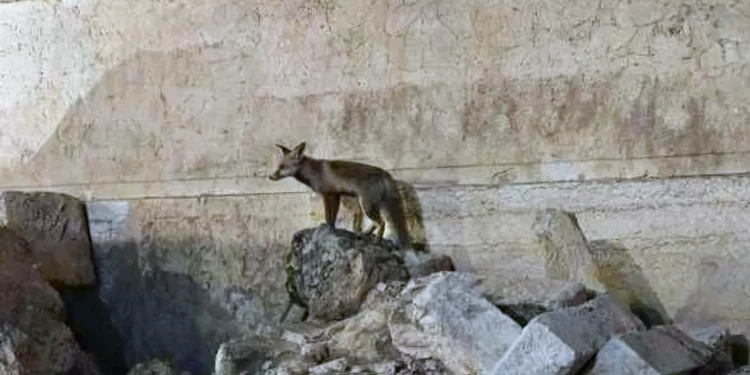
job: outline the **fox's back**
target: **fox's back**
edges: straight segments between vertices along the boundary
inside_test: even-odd
[[[351,161],[341,160],[330,160],[325,162],[325,172],[328,182],[332,184],[331,188],[351,194],[360,194],[364,193],[368,190],[381,189],[392,179],[390,173],[381,168],[371,165]]]

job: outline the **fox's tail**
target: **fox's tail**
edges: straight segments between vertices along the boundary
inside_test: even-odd
[[[397,185],[395,181],[392,181],[386,185],[383,204],[385,209],[390,217],[397,236],[398,247],[404,248],[409,245],[409,237],[403,205]]]

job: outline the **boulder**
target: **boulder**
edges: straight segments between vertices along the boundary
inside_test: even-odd
[[[477,279],[467,273],[449,272],[439,272],[426,277],[411,280],[401,294],[401,304],[391,315],[389,321],[390,334],[396,348],[403,353],[418,359],[438,359],[451,371],[458,374],[479,373],[488,373],[521,332],[521,327],[482,296],[482,289]]]
[[[614,337],[599,351],[592,369],[586,374],[591,375],[620,374],[627,375],[631,374],[656,375],[700,374],[715,374],[727,372],[709,368],[705,365],[710,362],[712,355],[711,348],[689,337],[683,332],[673,326],[659,326],[646,331],[625,333]]]
[[[405,250],[398,253],[402,258],[409,272],[411,278],[416,278],[426,276],[436,272],[447,271],[455,271],[455,266],[451,258],[447,255],[422,252],[411,250]]]
[[[79,349],[72,332],[65,324],[65,315],[62,301],[57,293],[44,279],[42,274],[23,260],[15,261],[6,256],[0,267],[0,315],[8,333],[6,339],[13,342],[15,360],[22,366],[24,375],[41,374],[56,374],[70,370],[75,364]],[[0,253],[8,254],[7,248],[1,247]],[[6,327],[13,326],[11,331]]]
[[[277,337],[246,336],[221,344],[216,355],[214,374],[218,375],[291,374],[304,374],[310,368],[318,364],[307,359],[300,353],[300,347]]]
[[[309,228],[296,232],[293,237],[290,253],[287,259],[288,279],[287,286],[291,299],[305,305],[310,316],[316,319],[327,321],[339,320],[351,316],[356,313],[367,294],[377,283],[395,280],[408,280],[409,274],[402,259],[396,254],[396,250],[388,240],[378,244],[367,238],[343,229],[336,229],[324,224],[318,227]]]
[[[520,336],[505,353],[491,373],[497,375],[561,375],[574,374],[614,335],[645,330],[643,323],[636,317],[616,304],[607,293],[578,306],[563,308],[537,316],[524,328]]]
[[[6,191],[0,194],[0,224],[4,225],[18,234],[25,240],[34,258],[46,280],[56,285],[80,286],[96,284],[95,272],[91,259],[91,243],[84,203],[68,194],[45,192],[29,192]]]
[[[332,357],[348,357],[352,363],[361,364],[374,363],[394,358],[400,353],[393,346],[388,325],[389,316],[398,306],[398,294],[406,283],[400,282],[392,282],[387,284],[382,283],[377,285],[368,295],[359,312],[355,315],[342,321],[333,324],[326,328],[318,340],[324,339],[328,353]]]
[[[162,360],[156,359],[148,362],[136,364],[128,373],[128,375],[190,375],[190,373],[185,371],[181,372],[174,369],[172,365]]]

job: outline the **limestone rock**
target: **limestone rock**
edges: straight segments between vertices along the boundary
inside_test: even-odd
[[[340,320],[356,313],[367,294],[377,283],[392,280],[407,280],[409,275],[402,259],[395,254],[395,249],[389,247],[389,240],[377,244],[354,233],[341,229],[334,229],[324,224],[315,228],[308,228],[297,232],[293,235],[291,263],[296,264],[296,270],[291,273],[293,286],[300,299],[306,303],[311,317],[325,321]]]
[[[466,273],[448,272],[439,272],[426,277],[411,280],[401,294],[403,304],[392,313],[389,322],[391,336],[394,344],[401,352],[419,359],[435,358],[439,360],[451,371],[458,374],[479,373],[488,373],[521,332],[521,327],[482,296],[481,286],[476,278]]]
[[[589,288],[598,291],[605,291],[604,287],[598,282],[595,275],[596,269],[585,237],[574,214],[556,209],[548,209],[537,212],[533,225],[533,229],[537,238],[541,252],[546,262],[547,277],[553,279],[581,282]]]
[[[402,355],[396,375],[454,375],[439,360],[428,358],[419,359],[404,355]]]
[[[613,337],[598,353],[593,367],[588,375],[620,374],[625,375],[647,374],[659,375],[698,374],[713,374],[726,372],[709,371],[704,365],[710,360],[712,353],[711,349],[704,344],[690,338],[682,331],[672,326],[658,326],[647,331],[627,333]]]
[[[386,285],[378,284],[382,289],[376,288],[371,291],[361,310],[353,316],[326,328],[325,335],[328,339],[326,344],[330,354],[333,358],[345,356],[357,363],[371,363],[393,358],[393,353],[398,353],[393,346],[388,325],[389,316],[398,306],[398,300],[390,295]]]
[[[214,371],[215,375],[244,375],[265,374],[269,375],[294,374],[301,374],[317,364],[306,359],[299,351],[299,346],[274,337],[247,336],[222,343],[217,351]]]
[[[420,252],[412,250],[406,250],[399,253],[408,269],[411,278],[416,278],[429,275],[433,273],[444,271],[455,271],[455,266],[452,260],[448,255]]]
[[[350,367],[346,358],[340,358],[335,360],[334,360],[312,367],[308,370],[311,375],[338,374],[345,372]]]
[[[50,282],[73,286],[93,285],[97,282],[91,258],[91,241],[83,202],[67,194],[43,192],[28,193],[12,191],[6,191],[0,197],[0,222],[20,235],[27,243],[46,280]]]
[[[500,360],[492,373],[496,375],[560,375],[575,374],[613,335],[645,330],[643,323],[636,317],[616,304],[609,295],[604,294],[576,307],[569,307],[542,314],[533,319],[523,330],[521,335],[505,353]]]
[[[4,323],[0,323],[0,374],[7,375],[25,375],[23,366],[24,356],[28,355],[29,349],[29,340],[28,336],[10,324]]]
[[[131,369],[128,373],[128,375],[190,375],[190,373],[185,371],[181,372],[176,370],[168,363],[164,361],[156,359],[148,362],[138,364]]]
[[[16,352],[16,359],[22,367],[25,375],[44,374],[55,374],[69,370],[74,366],[79,349],[72,332],[64,323],[65,319],[63,303],[56,291],[43,279],[42,274],[23,261],[14,261],[10,259],[5,260],[0,266],[0,313],[3,317],[3,322],[12,326],[18,331],[10,336],[12,340],[22,340],[15,345],[23,345],[24,349]],[[6,251],[0,248],[0,254]]]
[[[494,295],[490,295],[486,297],[504,312],[522,325],[526,325],[531,319],[540,314],[561,308],[576,306],[586,302],[592,298],[594,293],[580,283],[548,279],[524,279],[497,289],[493,291]]]

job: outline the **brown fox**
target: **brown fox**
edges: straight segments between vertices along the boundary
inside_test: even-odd
[[[381,210],[386,212],[392,223],[397,236],[397,245],[402,248],[409,246],[409,237],[402,203],[397,184],[393,177],[386,170],[366,164],[348,161],[315,159],[304,155],[305,142],[301,142],[291,150],[281,145],[275,144],[282,151],[283,157],[276,171],[269,176],[270,180],[276,181],[290,176],[308,186],[323,197],[326,224],[334,228],[342,196],[356,197],[362,210],[375,224],[363,233],[370,235],[377,228],[377,241],[382,240],[385,229],[385,222],[381,215]]]

